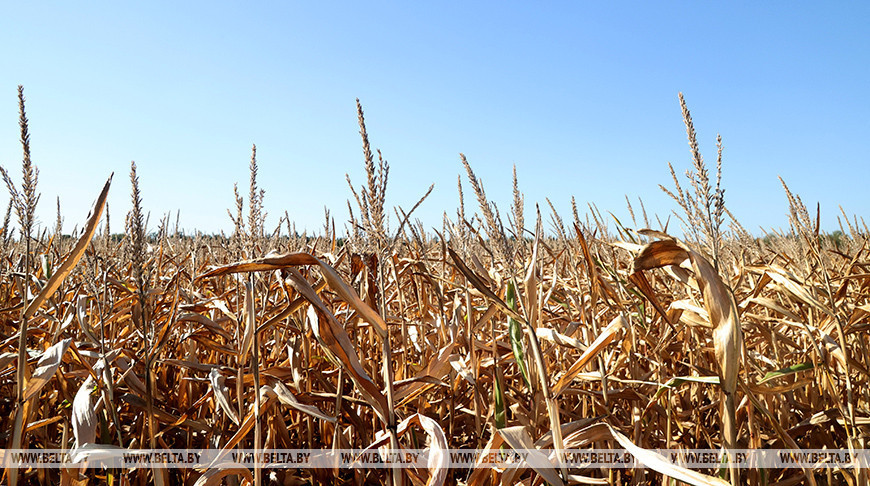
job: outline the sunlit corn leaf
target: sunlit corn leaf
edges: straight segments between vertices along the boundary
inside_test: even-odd
[[[104,460],[110,459],[117,456],[119,452],[125,450],[117,445],[86,443],[69,451],[70,457],[70,461],[74,463],[82,463],[87,461]]]
[[[316,407],[311,405],[307,405],[300,402],[298,400],[282,382],[278,381],[274,384],[273,388],[280,402],[285,405],[297,410],[313,416],[324,421],[335,423],[336,422],[336,418],[326,414]]]
[[[78,320],[80,328],[92,343],[98,343],[99,341],[90,325],[89,326],[87,311],[89,297],[86,295],[79,295],[76,301],[76,316]]]
[[[427,466],[430,472],[430,478],[426,486],[440,486],[444,483],[447,473],[447,456],[448,442],[443,430],[437,421],[419,413],[415,413],[398,424],[396,430],[397,437],[401,437],[411,430],[409,426],[416,425],[421,427],[429,438],[428,444],[430,451]],[[376,439],[365,448],[363,452],[371,451],[389,444],[390,436],[385,431],[381,431],[376,434]]]
[[[460,355],[455,354],[449,356],[448,361],[449,363],[460,376],[472,385],[477,385],[473,374],[466,361]]]
[[[569,386],[576,375],[580,373],[585,365],[590,361],[615,338],[619,331],[628,327],[628,323],[624,316],[620,314],[609,323],[608,325],[590,345],[575,363],[562,375],[553,389],[554,396],[558,396]]]
[[[798,284],[785,275],[771,266],[768,270],[767,275],[774,281],[779,284],[789,293],[793,295],[798,299],[807,304],[823,312],[829,316],[834,317],[834,313],[811,294],[805,287]]]
[[[61,363],[64,355],[73,339],[68,338],[55,344],[45,351],[39,360],[36,368],[30,380],[28,380],[24,394],[24,400],[28,400],[38,394],[41,389],[45,386],[52,377]]]
[[[219,406],[237,426],[239,423],[239,418],[234,408],[231,406],[228,395],[228,390],[225,384],[225,377],[219,372],[217,368],[212,368],[209,374],[209,381],[214,396]]]
[[[126,356],[119,356],[114,363],[120,371],[122,373],[121,378],[129,388],[139,396],[142,397],[146,395],[146,387],[137,374],[133,372],[133,365]]]
[[[317,295],[314,289],[299,273],[296,269],[290,268],[287,272],[286,282],[302,295],[311,304],[307,311],[307,319],[316,338],[330,358],[337,365],[345,368],[362,395],[382,420],[387,421],[387,399],[362,367],[358,356],[345,329],[338,323],[335,317],[329,309]],[[324,318],[321,323],[320,315]]]
[[[550,328],[537,328],[536,333],[537,337],[560,345],[577,349],[584,352],[588,347],[577,339],[562,334]]]
[[[408,426],[415,423],[421,427],[430,439],[428,443],[430,451],[429,458],[427,466],[430,472],[430,478],[426,486],[440,486],[444,484],[447,474],[447,456],[448,442],[443,430],[436,420],[419,413],[417,413],[402,421],[399,426],[399,430],[404,434]]]
[[[432,386],[435,382],[421,380],[426,377],[436,380],[443,380],[449,372],[451,365],[451,358],[459,356],[452,354],[455,348],[455,344],[451,344],[441,349],[438,354],[434,359],[430,358],[426,368],[416,375],[413,379],[405,380],[401,383],[396,382],[394,392],[394,399],[399,405],[403,402],[416,396]],[[473,385],[473,377],[471,381]]]
[[[97,416],[92,398],[92,393],[96,387],[96,382],[92,376],[88,375],[81,385],[76,394],[73,402],[71,419],[76,448],[80,447],[86,444],[91,444],[95,442],[96,436],[96,428],[98,421]]]

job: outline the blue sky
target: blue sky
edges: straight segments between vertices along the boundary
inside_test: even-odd
[[[16,85],[25,85],[33,158],[40,170],[40,220],[49,227],[54,225],[56,196],[60,197],[67,232],[81,225],[106,176],[115,171],[110,206],[116,232],[129,208],[129,162],[137,161],[145,208],[151,212],[151,230],[164,212],[181,210],[181,227],[211,232],[228,229],[234,181],[246,192],[251,144],[256,142],[269,228],[286,209],[299,229],[320,230],[326,205],[340,228],[347,217],[347,172],[358,186],[365,181],[354,99],[363,102],[370,139],[391,164],[387,205],[410,208],[433,182],[436,190],[416,213],[429,227],[440,227],[441,213],[456,214],[460,151],[466,154],[490,197],[507,213],[511,195],[511,166],[516,164],[529,222],[537,201],[548,214],[547,196],[568,220],[572,194],[583,208],[590,202],[626,221],[625,197],[642,198],[648,211],[665,218],[675,207],[657,184],[671,185],[667,162],[682,173],[691,163],[677,95],[682,90],[691,109],[705,158],[715,165],[715,136],[721,132],[725,145],[723,182],[727,206],[748,229],[787,227],[787,201],[777,178],[780,174],[809,207],[821,203],[823,227],[833,231],[841,204],[849,214],[867,215],[870,36],[870,3],[753,2],[749,3],[676,2],[263,2],[243,4],[236,2],[18,2],[5,5],[0,30],[0,163],[18,176],[22,150],[18,141]]]

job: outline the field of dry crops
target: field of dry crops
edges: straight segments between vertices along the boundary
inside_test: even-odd
[[[860,219],[840,220],[847,227],[835,235],[820,234],[818,220],[783,183],[791,215],[790,231],[755,238],[729,217],[719,184],[721,149],[716,174],[710,176],[698,150],[690,115],[682,103],[693,163],[686,180],[674,174],[670,193],[686,230],[678,240],[640,208],[630,225],[604,218],[593,206],[582,220],[576,208],[567,223],[552,209],[527,216],[515,176],[513,206],[503,214],[489,200],[465,156],[463,181],[456,213],[435,233],[398,208],[390,230],[384,201],[390,167],[369,149],[362,109],[358,109],[368,181],[351,189],[349,234],[339,237],[328,215],[322,235],[297,235],[288,217],[272,235],[264,227],[263,193],[256,185],[256,152],[252,155],[250,194],[231,214],[236,229],[231,236],[183,236],[164,219],[153,234],[145,231],[148,194],[140,194],[134,164],[128,180],[108,180],[81,232],[71,237],[33,226],[38,174],[29,156],[28,124],[20,92],[20,117],[24,153],[21,183],[2,171],[13,198],[0,237],[0,399],[1,441],[7,449],[87,449],[87,444],[146,449],[363,449],[374,445],[432,449],[629,449],[645,466],[638,469],[566,468],[558,454],[551,455],[552,468],[388,469],[5,469],[7,484],[544,484],[678,484],[715,485],[868,484],[867,469],[691,470],[662,463],[649,449],[786,448],[864,449],[870,424],[868,329],[870,278],[866,227]],[[132,190],[124,235],[111,235],[105,200],[110,190]]]

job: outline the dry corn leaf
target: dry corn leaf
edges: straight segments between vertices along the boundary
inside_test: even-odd
[[[211,469],[218,467],[222,464],[227,453],[238,445],[253,428],[259,417],[257,417],[253,405],[247,413],[237,431],[227,442],[213,460],[207,468]],[[263,385],[259,391],[260,397],[260,402],[259,413],[262,417],[277,401],[277,395],[273,389],[267,385]]]
[[[430,439],[428,443],[430,451],[429,458],[427,466],[430,473],[430,478],[425,486],[440,486],[444,484],[447,474],[447,456],[448,442],[443,430],[439,424],[431,418],[419,413],[417,413],[400,422],[398,429],[401,434],[404,434],[410,425],[415,423],[421,427]]]
[[[97,414],[93,403],[92,396],[96,383],[92,375],[88,375],[78,390],[73,401],[71,421],[75,440],[75,448],[94,443],[96,438]]]
[[[491,434],[489,440],[482,450],[480,455],[473,468],[470,476],[467,482],[467,486],[479,486],[485,484],[488,478],[495,475],[496,471],[482,466],[483,462],[491,452],[500,449],[505,442],[502,434]]]
[[[442,428],[436,421],[419,413],[417,413],[405,419],[397,425],[396,432],[397,437],[401,437],[408,432],[410,426],[415,424],[421,427],[429,438],[429,453],[427,467],[430,473],[430,478],[426,486],[442,486],[446,478],[448,458],[446,454],[448,443]],[[363,449],[363,453],[388,445],[391,439],[389,434],[384,431],[379,431],[376,435],[376,440]]]
[[[455,355],[452,354],[456,344],[451,344],[441,349],[436,357],[430,360],[425,369],[416,375],[412,381],[407,381],[406,385],[397,385],[394,391],[394,399],[400,406],[402,402],[414,397],[433,386],[433,382],[429,381],[422,381],[423,378],[431,378],[437,380],[443,380],[448,373],[451,365],[450,359]]]
[[[548,458],[546,454],[537,450],[530,436],[523,426],[514,426],[497,429],[498,433],[510,447],[517,451],[529,454],[526,457],[526,465],[536,472],[551,485],[561,485],[565,484],[561,477],[556,473],[557,469],[555,464]]]
[[[177,322],[194,322],[200,324],[213,333],[221,336],[228,340],[232,340],[232,335],[219,325],[207,317],[200,314],[189,313],[187,314],[183,314],[178,317]]]
[[[714,328],[714,348],[720,368],[721,384],[726,393],[732,394],[736,390],[743,339],[736,303],[731,293],[711,264],[702,256],[673,239],[654,241],[647,245],[633,262],[634,272],[667,266],[679,265],[688,259],[692,264],[696,278],[700,284],[704,299],[704,304]]]
[[[471,271],[461,258],[449,247],[447,249],[456,266],[472,285],[485,296],[500,307],[505,314],[521,322],[525,322],[525,318],[511,308],[500,298],[485,284],[480,276]]]
[[[739,318],[739,314],[734,297],[717,272],[707,259],[674,239],[665,239],[649,243],[634,260],[633,267],[634,272],[667,266],[675,268],[689,260],[694,271],[694,276],[703,295],[704,304],[713,327],[713,337],[714,351],[719,369],[720,385],[724,395],[724,410],[721,416],[724,446],[729,449],[736,447],[737,441],[736,407],[735,396],[738,384],[738,377],[743,346],[743,334]],[[737,478],[737,469],[730,468],[732,480]]]
[[[31,378],[26,384],[24,395],[25,401],[37,395],[41,389],[45,386],[52,377],[61,363],[64,355],[73,340],[69,338],[55,344],[45,351],[40,358]]]
[[[460,356],[455,354],[449,356],[448,361],[449,363],[459,375],[473,386],[476,384],[472,371],[468,365],[466,360]]]
[[[309,306],[307,318],[313,332],[318,341],[336,364],[345,368],[361,394],[382,420],[386,423],[388,415],[388,405],[384,395],[371,379],[363,368],[346,332],[337,322],[331,313],[325,314],[315,306]]]
[[[330,288],[337,293],[363,317],[378,333],[381,338],[386,337],[387,331],[386,323],[377,312],[364,302],[354,290],[342,280],[334,268],[308,253],[296,253],[277,256],[267,257],[225,265],[211,270],[199,276],[196,280],[234,273],[277,270],[304,265],[318,265]]]
[[[653,451],[639,447],[610,425],[605,423],[606,426],[613,438],[625,449],[640,463],[646,467],[677,480],[696,486],[730,486],[729,482],[672,464],[667,458]]]
[[[540,232],[536,231],[534,244],[533,245],[531,259],[523,282],[525,291],[524,307],[528,316],[530,324],[534,327],[538,327],[538,290],[537,267],[538,251],[540,240]]]
[[[553,390],[554,397],[558,397],[571,383],[575,376],[581,372],[584,366],[612,341],[619,331],[628,327],[628,323],[624,316],[620,314],[609,323],[608,325],[588,347],[584,353],[578,359],[559,379]]]
[[[228,390],[225,384],[225,377],[219,372],[217,368],[212,368],[209,373],[209,381],[214,396],[219,406],[236,425],[239,425],[239,418],[234,408],[231,406],[228,395]]]
[[[562,334],[550,328],[537,328],[536,331],[538,338],[552,342],[562,346],[574,348],[584,352],[588,347],[577,339]]]
[[[744,302],[748,305],[750,303],[754,303],[767,308],[781,314],[785,317],[799,322],[802,319],[791,311],[779,305],[771,299],[762,297],[750,297]]]
[[[90,212],[84,229],[75,246],[37,295],[29,304],[23,315],[25,319],[32,317],[39,308],[59,287],[63,281],[67,277],[84,254],[98,226],[112,180],[112,175],[110,175]]]
[[[282,404],[320,419],[329,422],[334,423],[337,421],[335,417],[329,416],[316,407],[299,402],[298,400],[282,382],[276,381],[273,388],[279,400]]]
[[[246,362],[249,353],[253,344],[256,325],[254,307],[254,291],[253,286],[249,280],[245,285],[245,310],[243,318],[244,326],[243,337],[240,343],[239,354],[239,362]]]
[[[786,291],[794,296],[801,301],[823,312],[829,316],[834,317],[834,313],[817,299],[803,287],[784,274],[785,272],[777,271],[774,267],[770,267],[766,273],[773,281],[781,285]]]

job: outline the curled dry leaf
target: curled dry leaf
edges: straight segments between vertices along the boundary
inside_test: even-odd
[[[673,239],[666,239],[647,244],[633,262],[634,273],[670,265],[678,266],[687,260],[691,262],[696,278],[700,285],[704,298],[704,304],[714,329],[714,348],[719,366],[723,389],[728,393],[736,392],[743,337],[735,301],[730,291],[707,259]]]
[[[771,266],[766,273],[769,278],[784,288],[787,292],[806,304],[830,316],[834,318],[834,314],[831,309],[824,305],[802,286],[798,284],[788,277],[784,272]]]
[[[577,339],[562,334],[551,328],[536,328],[536,334],[538,338],[546,340],[562,346],[575,348],[581,351],[585,351],[588,347]]]
[[[239,417],[235,410],[230,404],[227,387],[225,385],[225,377],[219,372],[217,368],[212,368],[209,374],[209,381],[214,396],[219,406],[237,426],[239,423]]]
[[[423,378],[430,378],[436,380],[441,380],[445,378],[448,373],[451,366],[451,358],[454,357],[453,352],[455,348],[455,344],[450,344],[440,350],[436,358],[430,361],[425,369],[420,372],[412,380],[407,380],[405,384],[396,387],[394,391],[394,398],[397,404],[417,396],[424,391],[434,385],[432,381],[427,381]]]
[[[243,338],[240,344],[239,355],[239,362],[246,362],[248,354],[251,350],[253,344],[256,325],[254,307],[254,291],[253,286],[249,280],[245,285],[245,311],[242,321],[244,324]]]

